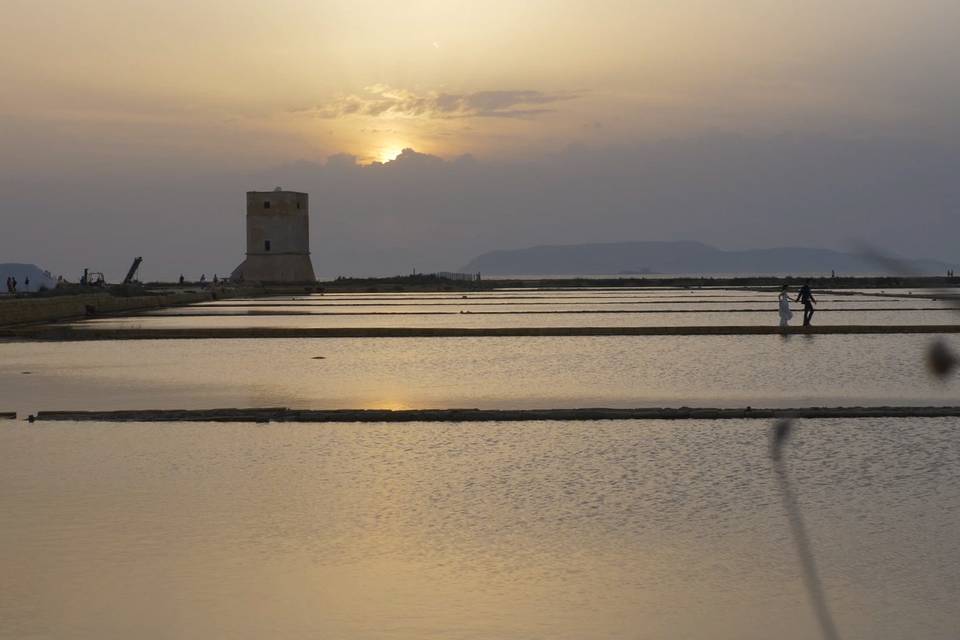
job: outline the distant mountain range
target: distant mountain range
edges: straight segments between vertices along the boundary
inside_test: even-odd
[[[53,288],[56,283],[54,279],[49,273],[42,270],[34,264],[14,263],[0,263],[0,293],[5,294],[6,290],[5,284],[7,277],[14,277],[17,281],[17,292],[37,291],[40,287]],[[29,285],[25,284],[29,278]]]
[[[883,267],[856,254],[824,249],[793,247],[732,251],[722,250],[699,242],[687,241],[669,242],[649,241],[548,246],[537,246],[523,249],[494,251],[477,256],[461,269],[465,272],[495,275],[614,275],[669,274],[828,274],[833,270],[839,275],[874,274],[883,273]],[[941,275],[948,269],[960,269],[960,266],[934,260],[903,259],[903,263],[915,273]]]

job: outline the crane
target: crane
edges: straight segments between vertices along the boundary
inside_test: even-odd
[[[134,276],[142,262],[142,257],[136,257],[134,260],[123,281],[123,284],[130,284],[133,280]]]

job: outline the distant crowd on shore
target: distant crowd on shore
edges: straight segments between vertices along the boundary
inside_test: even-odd
[[[17,290],[18,282],[15,277],[9,276],[6,279],[6,289],[8,294],[16,294]],[[29,290],[30,282],[29,277],[25,278],[24,286]]]

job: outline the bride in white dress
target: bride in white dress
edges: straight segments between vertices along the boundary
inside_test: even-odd
[[[787,285],[784,284],[779,295],[779,312],[780,322],[779,326],[782,328],[786,328],[793,316],[793,314],[790,308],[790,300]]]

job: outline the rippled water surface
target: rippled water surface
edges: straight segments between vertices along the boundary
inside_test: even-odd
[[[768,455],[768,421],[646,421],[449,424],[203,424],[53,423],[0,420],[0,638],[104,638],[559,639],[802,639],[818,637]],[[214,408],[219,407],[368,408],[524,408],[686,406],[958,405],[959,376],[934,381],[923,364],[932,335],[837,335],[151,340],[72,342],[0,342],[0,411]],[[802,420],[788,449],[788,465],[802,504],[831,608],[843,638],[946,640],[960,635],[960,420],[953,419]],[[600,326],[777,324],[775,295],[747,290],[524,290],[469,294],[354,294],[229,300],[124,318],[100,318],[75,324],[88,327]],[[951,303],[891,289],[890,295],[822,293],[816,322],[827,324],[957,324]],[[960,352],[956,335],[944,342]]]
[[[51,409],[187,408],[282,406],[309,408],[403,408],[476,407],[481,408],[682,406],[793,406],[871,404],[953,404],[957,402],[958,376],[937,382],[926,372],[924,356],[931,338],[921,335],[826,335],[781,337],[770,336],[678,336],[566,337],[165,340],[0,344],[0,376],[6,408],[28,412]],[[960,346],[952,337],[947,344]]]
[[[354,327],[456,327],[468,328],[646,326],[769,326],[779,323],[777,312],[768,309],[747,311],[731,310],[723,311],[688,309],[654,312],[581,310],[559,312],[527,311],[478,312],[473,310],[446,312],[301,313],[281,315],[259,313],[228,315],[222,313],[206,315],[183,313],[179,315],[146,315],[123,318],[89,320],[71,324],[76,328],[122,328],[166,329],[272,327],[297,328]],[[831,325],[879,325],[955,324],[960,318],[953,310],[893,310],[885,308],[850,311],[839,309],[821,310],[814,316],[819,323]],[[803,313],[802,308],[794,311],[798,325]]]
[[[768,456],[765,422],[631,422],[599,423],[423,424],[392,425],[74,424],[0,425],[0,636],[7,638],[615,638],[817,638]],[[955,420],[804,421],[788,454],[830,603],[844,638],[951,640],[960,632],[960,441]]]
[[[98,318],[72,324],[76,328],[123,328],[166,329],[269,327],[288,328],[369,327],[460,327],[464,328],[654,326],[737,326],[775,325],[779,322],[776,294],[749,290],[700,289],[646,290],[636,289],[577,289],[565,291],[526,290],[462,293],[338,294],[258,298],[249,300],[228,300],[157,310],[122,318]],[[960,321],[953,302],[930,298],[932,294],[912,296],[905,293],[879,295],[875,292],[821,293],[818,298],[816,323],[835,325],[886,325],[953,324]],[[795,325],[800,323],[802,307],[794,303]]]

